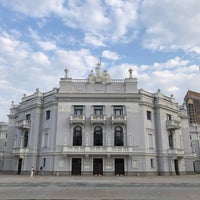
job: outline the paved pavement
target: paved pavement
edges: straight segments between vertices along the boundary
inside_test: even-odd
[[[140,200],[200,200],[200,175],[176,176],[167,176],[133,177],[126,177],[128,176],[121,177],[113,176],[109,177],[103,176],[63,176],[42,176],[44,177],[35,176],[31,179],[29,176],[5,175],[0,175],[0,199],[39,199],[68,199],[73,200],[77,199],[92,200],[107,200],[105,199],[114,200],[125,200],[129,199]]]

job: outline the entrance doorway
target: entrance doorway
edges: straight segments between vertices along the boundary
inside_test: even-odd
[[[124,159],[122,158],[119,158],[115,159],[115,175],[124,175]]]
[[[72,168],[71,175],[81,175],[81,158],[72,158]]]
[[[180,175],[179,168],[179,164],[177,159],[174,160],[175,173],[176,175]]]
[[[18,161],[18,170],[17,174],[20,175],[21,173],[22,163],[22,159],[21,157]]]
[[[101,158],[94,158],[93,161],[93,175],[103,175],[103,159]]]

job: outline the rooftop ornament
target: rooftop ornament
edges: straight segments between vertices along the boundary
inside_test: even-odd
[[[100,62],[98,63],[97,64],[97,65],[95,69],[96,75],[95,75],[93,70],[92,69],[89,75],[87,81],[88,79],[88,83],[92,84],[93,83],[100,83],[107,84],[111,83],[111,79],[109,73],[108,74],[107,70],[104,70],[103,74],[101,70],[101,59],[100,57]]]

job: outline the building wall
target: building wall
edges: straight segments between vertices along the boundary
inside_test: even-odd
[[[4,170],[14,173],[29,173],[32,166],[39,172],[41,165],[45,174],[69,175],[80,172],[81,175],[91,175],[95,174],[110,175],[154,175],[161,174],[165,175],[179,173],[190,173],[194,170],[191,168],[193,156],[190,144],[187,139],[188,131],[188,126],[187,122],[184,118],[185,114],[180,115],[180,110],[179,106],[173,97],[166,97],[159,91],[155,93],[150,93],[142,89],[137,90],[137,80],[133,78],[130,71],[129,78],[122,80],[111,80],[94,82],[87,80],[74,80],[66,76],[60,79],[60,87],[46,93],[42,93],[37,89],[35,93],[29,96],[24,96],[19,105],[12,105],[9,116],[9,124],[7,156],[5,160]],[[94,130],[97,126],[102,128],[103,138],[103,144],[99,146],[94,146]],[[123,146],[114,146],[115,130],[116,127],[121,127],[123,131]],[[82,139],[82,145],[73,145],[73,141],[74,127],[81,127]],[[79,119],[74,114],[74,106],[83,106],[83,114]],[[104,112],[100,114],[101,118],[95,118],[94,113],[94,106],[102,106]],[[113,106],[123,106],[123,115],[116,117],[113,110]],[[173,147],[169,148],[169,134],[170,130],[173,134]],[[171,115],[171,125],[167,124],[167,116]]]
[[[0,122],[0,172],[3,169],[4,163],[5,152],[7,144],[8,127],[8,123],[6,122]]]

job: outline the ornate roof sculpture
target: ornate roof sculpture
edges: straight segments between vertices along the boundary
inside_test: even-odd
[[[100,83],[107,84],[111,83],[111,79],[109,73],[108,74],[107,70],[104,70],[102,74],[101,67],[101,63],[102,62],[98,63],[95,69],[96,73],[96,77],[93,71],[92,69],[87,79],[89,84]]]

